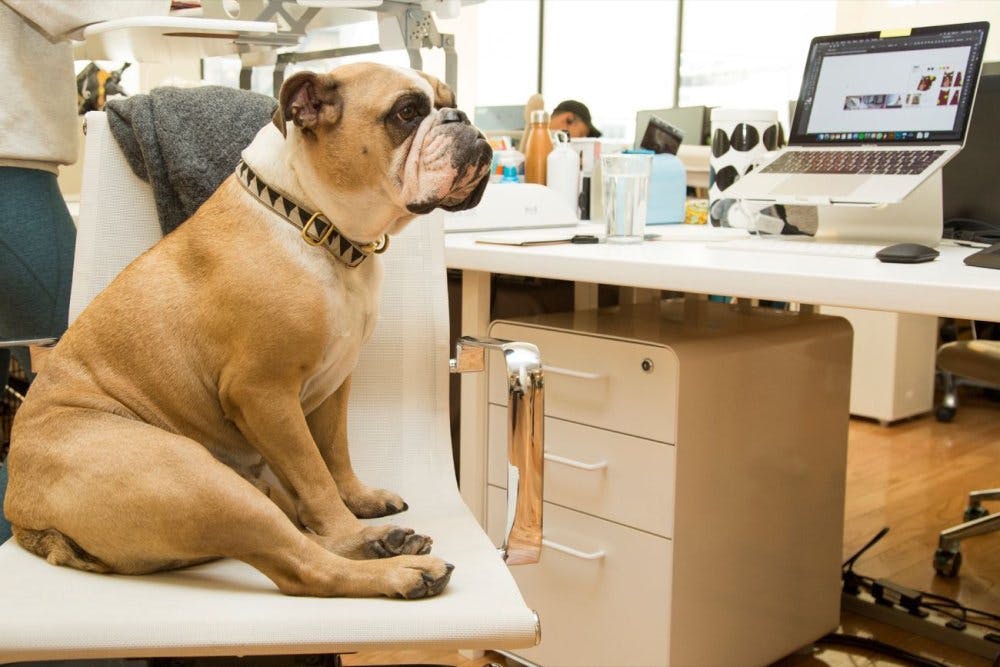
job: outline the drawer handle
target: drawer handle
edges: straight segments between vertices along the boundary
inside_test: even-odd
[[[548,461],[587,471],[596,471],[608,468],[608,463],[605,459],[594,463],[587,463],[567,458],[550,453],[546,453],[543,458]]]
[[[543,372],[548,373],[581,379],[590,380],[599,380],[605,377],[603,374],[580,371],[554,366],[543,364]]]
[[[603,550],[587,553],[543,538],[542,541],[543,546],[550,548],[580,559],[587,560],[599,560],[605,558],[605,551]]]

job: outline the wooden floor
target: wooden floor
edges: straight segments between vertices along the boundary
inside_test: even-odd
[[[1000,404],[969,392],[964,394],[954,422],[941,425],[930,415],[887,427],[853,418],[850,426],[844,556],[849,557],[886,525],[891,531],[859,560],[854,570],[872,578],[886,578],[908,587],[954,597],[966,605],[1000,614],[1000,533],[973,538],[962,546],[964,560],[959,577],[950,581],[936,576],[931,563],[939,530],[960,522],[969,490],[1000,487]],[[842,617],[842,632],[875,638],[948,664],[963,667],[989,667],[989,661],[847,612]],[[483,667],[492,661],[507,665],[502,656],[492,655],[472,661],[448,652],[386,652],[345,656],[344,665],[391,664],[427,662],[465,667]],[[898,665],[903,663],[859,651],[810,648],[777,662],[775,667],[800,667]]]

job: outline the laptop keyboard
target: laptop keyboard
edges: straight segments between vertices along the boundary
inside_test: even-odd
[[[842,174],[888,174],[909,175],[920,174],[939,157],[943,154],[943,150],[861,151],[852,151],[786,151],[773,162],[760,171],[764,173]]]

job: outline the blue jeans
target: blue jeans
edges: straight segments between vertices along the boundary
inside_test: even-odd
[[[59,337],[66,330],[76,233],[75,227],[58,187],[56,176],[47,171],[0,166],[0,341]],[[10,349],[0,347],[0,391],[6,385],[11,353]],[[0,543],[9,535],[9,525],[0,511]],[[0,468],[0,507],[6,486],[6,466]],[[26,349],[21,348],[15,351],[22,366],[27,364]]]

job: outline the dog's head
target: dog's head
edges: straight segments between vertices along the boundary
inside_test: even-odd
[[[304,159],[294,167],[300,180],[311,190],[325,186],[362,194],[371,189],[388,196],[403,213],[424,214],[438,207],[451,211],[462,210],[478,205],[488,180],[492,151],[482,135],[455,106],[453,90],[436,78],[416,71],[370,63],[347,64],[326,74],[300,72],[287,79],[282,87],[273,122]]]

